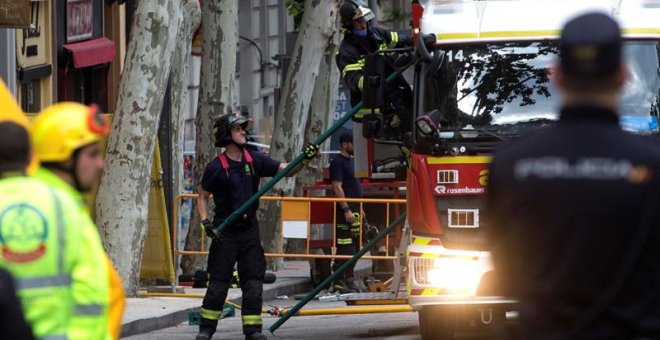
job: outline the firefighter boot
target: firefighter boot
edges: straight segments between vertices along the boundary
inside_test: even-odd
[[[200,331],[196,337],[195,340],[209,340],[212,338],[212,334],[209,331],[205,330],[200,330]]]
[[[256,332],[245,336],[245,339],[248,340],[264,340],[268,339],[267,336],[260,332]]]
[[[349,287],[347,280],[341,279],[334,282],[333,287],[333,291],[338,292],[341,294],[343,294],[356,293],[357,291]]]

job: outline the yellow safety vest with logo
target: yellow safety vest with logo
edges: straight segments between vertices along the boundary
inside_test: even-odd
[[[36,336],[41,339],[108,339],[107,325],[102,318],[107,312],[107,274],[99,264],[103,261],[100,239],[95,245],[88,241],[89,236],[82,226],[76,203],[70,197],[38,180],[27,177],[11,177],[0,180],[0,266],[11,272],[16,282],[26,318],[31,325]]]
[[[84,327],[102,327],[106,332],[104,339],[118,339],[121,328],[121,320],[125,304],[125,298],[120,279],[106,253],[101,242],[97,227],[91,218],[83,197],[81,193],[55,174],[41,166],[33,176],[72,199],[76,205],[80,223],[80,231],[84,233],[86,241],[92,249],[89,254],[94,253],[94,262],[96,279],[94,283],[96,287],[94,297],[97,304],[102,307],[99,314],[93,320],[89,318],[76,318],[73,322]],[[85,289],[85,284],[80,289]],[[86,293],[82,290],[81,293]]]

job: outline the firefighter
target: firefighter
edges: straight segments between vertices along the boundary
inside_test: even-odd
[[[386,30],[377,26],[371,22],[374,17],[373,12],[361,2],[352,0],[346,0],[339,6],[339,13],[344,37],[341,43],[337,57],[336,62],[344,82],[350,91],[351,97],[350,101],[352,107],[362,100],[362,92],[365,80],[365,55],[382,50],[413,45],[411,34]],[[385,85],[384,92],[384,100],[379,109],[385,117],[386,127],[390,139],[400,139],[403,132],[410,130],[411,124],[411,113],[412,93],[410,87],[403,76],[399,75],[395,80]],[[366,114],[370,114],[372,110],[365,108],[356,113],[353,117],[355,121],[362,121]],[[432,45],[435,41],[434,35],[424,36],[424,42]],[[385,71],[387,75],[394,71],[393,67],[388,65]]]
[[[242,216],[217,234],[213,232],[228,216],[258,191],[260,178],[273,176],[288,165],[256,152],[246,149],[246,137],[247,119],[233,112],[219,117],[214,124],[215,146],[226,149],[206,166],[199,189],[197,208],[202,225],[208,236],[212,238],[208,259],[207,270],[209,274],[209,283],[200,312],[201,320],[197,340],[209,340],[215,332],[225,302],[232,277],[234,265],[236,264],[242,292],[242,316],[243,332],[247,339],[266,339],[262,332],[262,321],[261,317],[263,282],[266,266],[264,251],[261,244],[259,226],[256,216],[258,201],[246,210]],[[293,176],[318,153],[318,146],[308,143],[304,148],[305,160],[286,175]],[[212,220],[208,211],[208,200],[212,193],[215,208]]]
[[[501,148],[495,155],[490,170],[488,189],[488,205],[492,223],[490,231],[495,269],[504,291],[519,299],[521,327],[524,339],[660,339],[660,267],[657,262],[660,257],[660,153],[656,144],[645,136],[634,135],[621,130],[617,109],[619,96],[629,74],[622,57],[622,37],[618,23],[605,13],[590,12],[576,17],[564,24],[559,43],[559,60],[552,70],[552,78],[563,97],[558,122]]]
[[[354,174],[354,163],[353,154],[354,150],[352,134],[349,132],[345,132],[340,135],[339,141],[340,145],[340,153],[331,160],[329,168],[331,183],[335,196],[339,198],[359,198],[363,196],[361,184]],[[358,203],[339,202],[336,209],[336,255],[355,255],[360,238],[360,228],[362,212]],[[361,291],[354,281],[354,270],[355,264],[352,264],[333,284],[332,289],[343,294]],[[332,268],[336,272],[348,259],[335,259]]]
[[[84,260],[80,260],[84,271],[74,276],[74,284],[73,296],[79,298],[75,322],[81,325],[93,325],[103,331],[104,335],[88,338],[103,339],[118,339],[121,328],[121,321],[125,304],[125,299],[121,281],[110,260],[105,252],[96,226],[89,213],[83,195],[93,189],[98,181],[104,166],[104,160],[101,148],[102,139],[106,136],[110,129],[109,121],[103,116],[96,105],[87,106],[79,103],[63,102],[46,107],[33,121],[32,142],[37,157],[42,165],[36,172],[35,176],[51,187],[69,196],[76,204],[76,209],[66,212],[75,216],[77,220],[76,231],[82,235],[84,244],[78,251],[84,252]]]

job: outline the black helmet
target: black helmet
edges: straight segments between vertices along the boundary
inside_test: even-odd
[[[248,120],[244,117],[234,113],[230,113],[221,116],[215,121],[214,126],[214,133],[215,141],[214,145],[217,147],[224,147],[233,142],[231,135],[231,131],[232,127],[241,125],[240,126],[245,130],[248,124]]]
[[[342,27],[350,29],[353,21],[362,18],[366,21],[370,21],[375,17],[373,13],[364,3],[360,1],[350,0],[345,0],[340,6],[339,11],[341,22]]]

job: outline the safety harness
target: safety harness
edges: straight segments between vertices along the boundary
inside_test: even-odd
[[[228,180],[230,176],[229,169],[229,164],[228,159],[226,155],[226,152],[224,152],[219,155],[219,159],[221,163],[221,165],[225,172],[227,177]],[[253,160],[249,152],[245,149],[243,149],[243,156],[250,168],[251,172],[253,175],[255,174],[254,169],[252,164]]]

